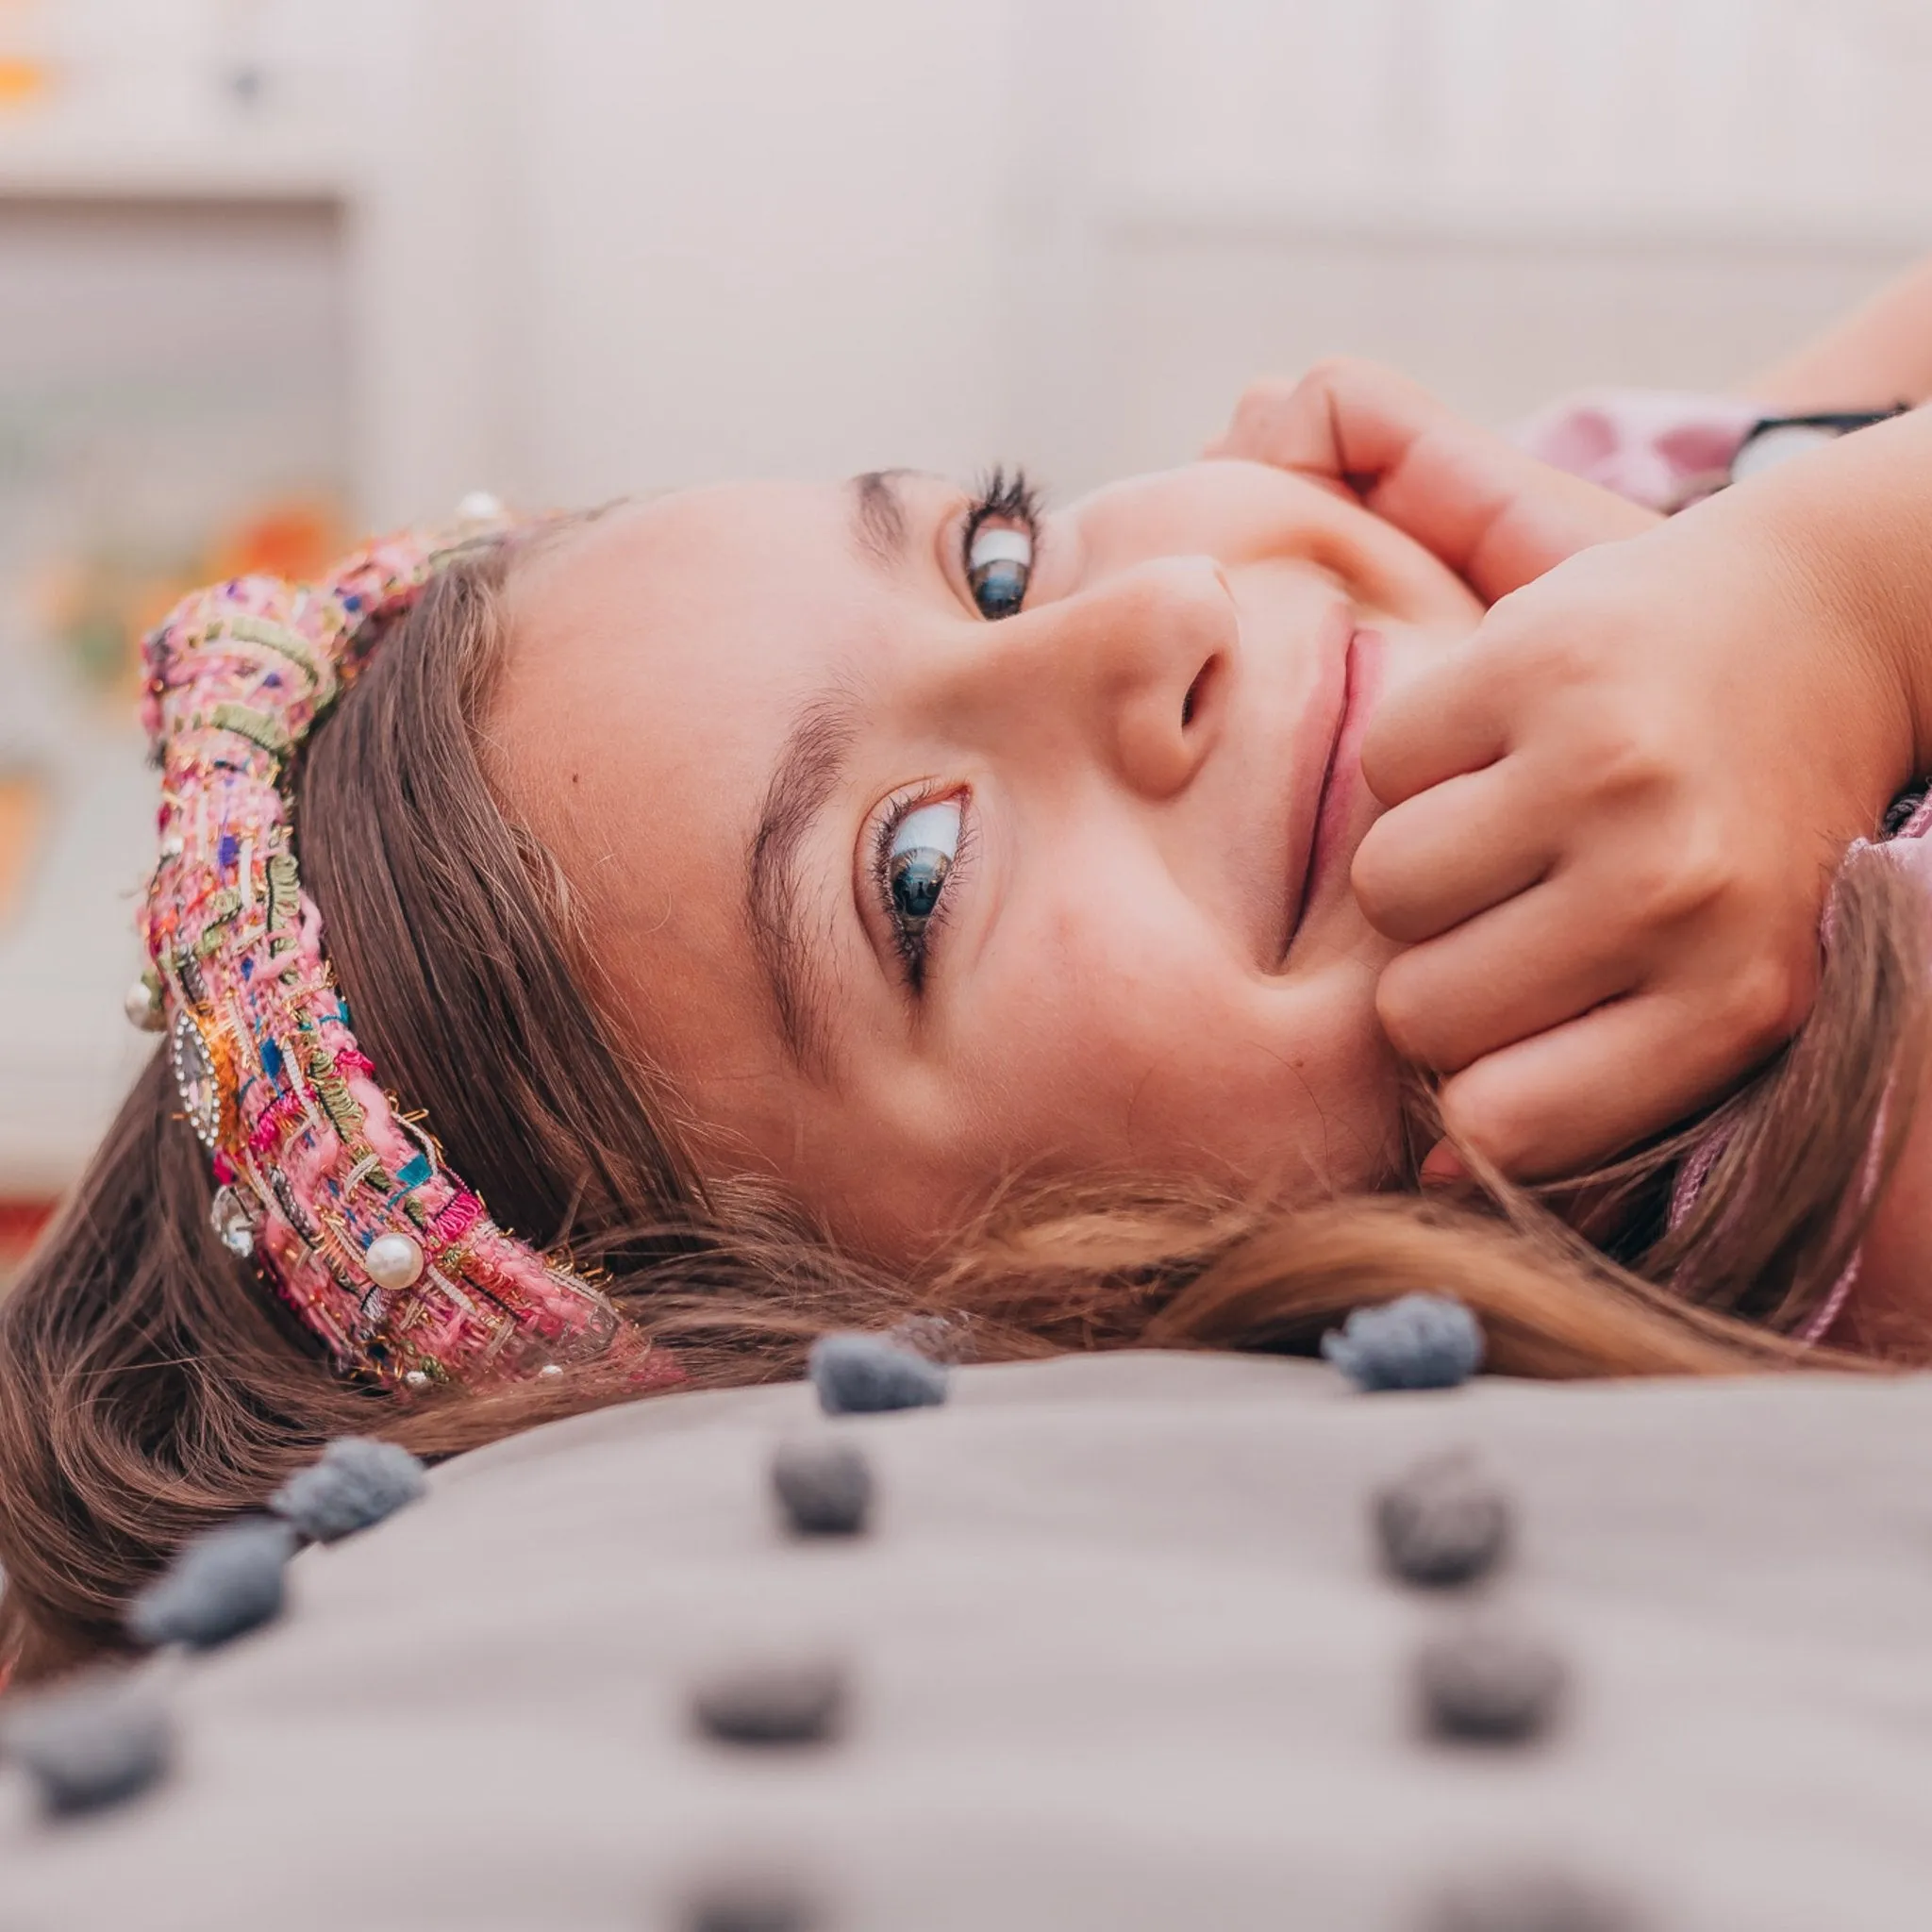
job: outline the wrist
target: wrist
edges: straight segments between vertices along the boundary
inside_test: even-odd
[[[1705,508],[1737,525],[1756,552],[1757,567],[1795,620],[1787,626],[1817,676],[1817,729],[1856,774],[1862,803],[1882,805],[1903,785],[1932,771],[1932,412],[1920,412],[1858,432],[1727,491]]]

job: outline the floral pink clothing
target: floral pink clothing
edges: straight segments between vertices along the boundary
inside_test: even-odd
[[[1723,483],[1745,436],[1767,412],[1763,406],[1732,398],[1670,391],[1606,390],[1581,392],[1559,400],[1516,427],[1511,440],[1541,460],[1583,477],[1643,506],[1667,513]]]

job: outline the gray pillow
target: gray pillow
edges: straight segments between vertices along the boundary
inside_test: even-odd
[[[960,1371],[946,1407],[825,1424],[804,1387],[668,1397],[549,1427],[439,1470],[428,1499],[363,1537],[298,1557],[283,1624],[177,1670],[167,1693],[182,1726],[175,1774],[125,1809],[65,1824],[41,1822],[16,1773],[0,1781],[0,1925],[5,1932],[605,1928],[697,1924],[697,1902],[763,1889],[861,1932],[1183,1928],[1218,1932],[1549,1924],[1496,1915],[1540,1885],[1578,1888],[1568,1927],[1625,1924],[1694,1932],[1920,1932],[1932,1912],[1932,1378],[1871,1383],[1828,1376],[1555,1387],[1491,1379],[1441,1394],[1360,1396],[1316,1364],[1148,1354]],[[1470,1591],[1417,1591],[1383,1571],[1370,1528],[1373,1491],[1422,1456],[1468,1444],[1515,1497],[1516,1545],[1497,1574]],[[1416,1650],[1474,1613],[1542,1637],[1569,1664],[1569,1694],[1540,1740],[1475,1744],[1430,1738],[1417,1716]],[[691,1724],[693,1688],[741,1665],[839,1659],[850,1689],[842,1731],[823,1744],[731,1745]],[[870,1455],[880,1486],[873,1530],[859,1539],[794,1539],[774,1511],[767,1463],[780,1439],[834,1428]]]

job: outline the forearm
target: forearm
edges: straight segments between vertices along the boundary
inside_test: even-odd
[[[1932,772],[1932,409],[1921,409],[1854,434],[1737,486],[1690,515],[1746,520],[1766,536],[1798,599],[1828,618],[1812,635],[1836,635],[1859,655],[1871,681],[1874,756],[1897,784]],[[1820,719],[1820,730],[1853,729],[1855,720]]]
[[[1804,349],[1741,386],[1741,393],[1775,411],[1791,414],[1887,408],[1901,402],[1917,405],[1932,398],[1932,258],[1917,265]]]

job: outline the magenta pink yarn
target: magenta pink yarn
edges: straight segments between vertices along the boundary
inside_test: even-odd
[[[185,1109],[215,1169],[215,1227],[234,1252],[247,1255],[342,1371],[387,1386],[471,1385],[592,1358],[636,1361],[641,1384],[678,1377],[588,1279],[499,1229],[427,1134],[406,1120],[356,1040],[323,951],[322,916],[299,884],[287,786],[289,762],[307,732],[455,550],[505,528],[473,524],[443,535],[407,533],[372,544],[317,585],[294,585],[262,575],[231,581],[191,594],[146,641],[143,719],[161,774],[160,853],[139,919]]]

